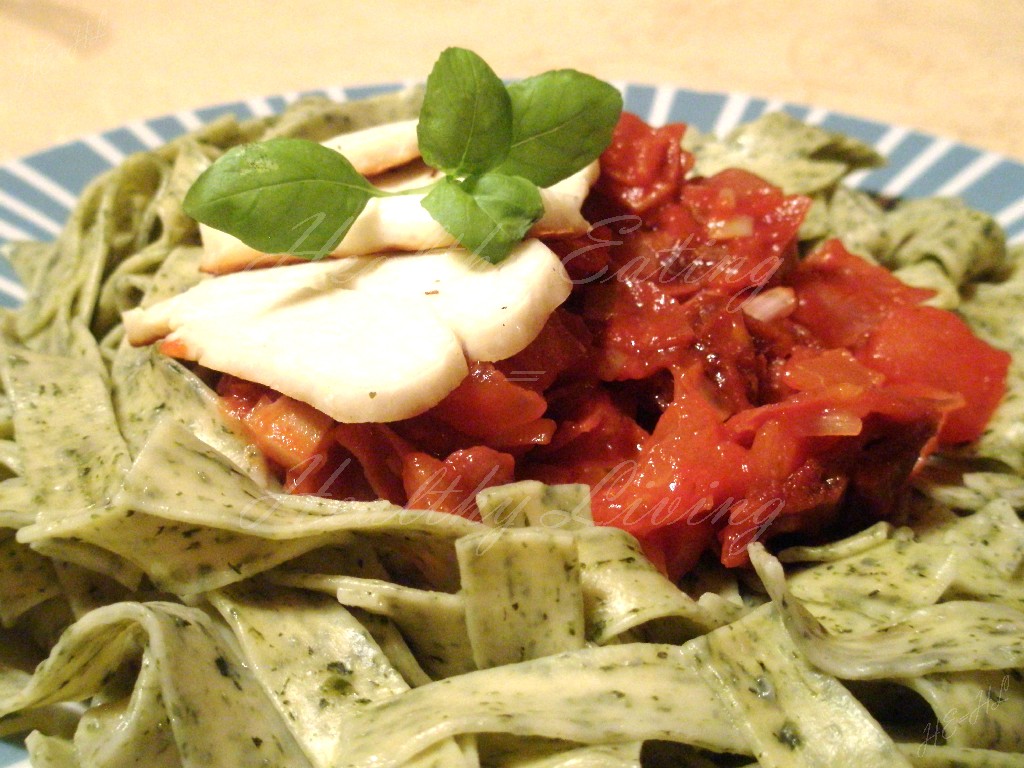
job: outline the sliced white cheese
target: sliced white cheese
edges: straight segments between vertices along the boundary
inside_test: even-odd
[[[209,368],[263,384],[309,404],[342,422],[386,422],[411,417],[438,403],[467,375],[469,360],[501,360],[519,352],[535,338],[553,310],[568,297],[572,285],[557,255],[537,240],[521,243],[500,266],[487,265],[461,249],[324,261],[248,271],[207,279],[184,293],[145,309],[134,309],[123,315],[127,336],[132,345],[148,344],[163,338],[174,354],[196,361]]]
[[[354,256],[395,251],[413,252],[455,246],[455,239],[439,225],[421,205],[424,194],[410,194],[396,197],[371,198],[348,232],[329,256],[336,257]],[[545,213],[529,232],[531,237],[566,237],[587,233],[589,224],[580,212],[585,196],[600,174],[597,162],[541,192]],[[260,253],[233,236],[204,225],[199,225],[205,251],[199,267],[206,273],[222,274],[255,267],[295,262],[293,257]],[[420,168],[420,176],[413,175],[411,179],[429,182],[430,176]],[[404,183],[417,185],[407,179]]]
[[[179,354],[210,368],[265,385],[315,407],[342,422],[384,422],[408,417],[438,403],[469,371],[457,337],[427,307],[417,303],[382,302],[377,295],[333,287],[320,263],[232,275],[210,280],[169,301],[142,312],[137,326],[130,312],[125,319],[130,339],[145,338],[162,329]],[[307,272],[305,284],[280,273]]]
[[[395,192],[414,189],[420,187],[425,187],[442,177],[443,173],[427,165],[422,160],[415,160],[401,166],[372,177],[374,185],[387,192]]]
[[[417,133],[417,120],[414,119],[375,126],[369,128],[340,135],[323,142],[323,145],[344,155],[352,164],[358,172],[365,176],[371,176],[402,165],[420,157]]]
[[[498,265],[487,264],[461,248],[375,258],[369,268],[351,271],[354,287],[360,290],[427,302],[434,313],[455,332],[468,359],[478,361],[496,361],[508,358],[525,348],[538,334],[552,312],[567,299],[571,290],[571,281],[558,256],[538,240],[530,239],[518,246],[509,257]]]

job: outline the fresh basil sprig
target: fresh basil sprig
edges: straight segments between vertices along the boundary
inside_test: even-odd
[[[197,220],[238,237],[249,246],[266,253],[287,253],[308,258],[326,255],[335,247],[362,211],[370,197],[382,194],[343,155],[315,142],[299,139],[279,138],[239,146],[231,149],[199,176],[184,198],[184,211]]]
[[[441,53],[428,78],[417,130],[419,146],[424,162],[445,174],[426,194],[421,205],[462,245],[490,263],[501,262],[545,212],[538,187],[547,187],[575,173],[597,158],[609,143],[623,106],[621,96],[613,86],[571,69],[552,71],[506,86],[480,56],[463,48],[450,48]],[[336,247],[371,197],[392,195],[371,185],[343,156],[314,142],[296,139],[276,139],[231,149],[200,176],[184,198],[184,211],[195,219],[233,235],[257,250],[319,259]]]
[[[488,171],[507,156],[511,145],[513,121],[512,103],[505,85],[481,57],[467,49],[449,48],[442,53],[428,76],[417,128],[417,136],[421,155],[427,164],[452,176],[463,177]]]
[[[522,240],[533,224],[543,215],[544,207],[537,186],[525,178],[494,173],[485,173],[461,181],[449,176],[439,181],[422,201],[423,208],[462,244],[487,262],[500,263],[514,245]]]
[[[622,97],[615,88],[589,75],[567,69],[552,71],[511,84],[507,89],[512,103],[513,125],[512,141],[507,158],[495,169],[502,173],[522,176],[542,187],[550,186],[580,170],[597,158],[609,144],[622,107]]]

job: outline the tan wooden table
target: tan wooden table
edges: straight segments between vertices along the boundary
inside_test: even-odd
[[[0,68],[0,161],[135,119],[238,98],[318,87],[423,78],[441,48],[456,44],[476,49],[503,76],[521,76],[569,65],[609,79],[673,84],[697,89],[731,90],[801,102],[923,129],[1020,158],[1024,155],[1024,4],[1021,0],[759,0],[633,0],[629,3],[594,0],[484,2],[480,0],[202,0],[0,0],[0,35],[5,58]]]

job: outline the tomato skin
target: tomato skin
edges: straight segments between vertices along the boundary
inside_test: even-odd
[[[1007,352],[995,348],[975,336],[968,325],[952,312],[926,306],[903,306],[895,309],[877,325],[858,354],[858,360],[885,375],[890,383],[908,385],[922,385],[961,396],[965,404],[949,412],[939,432],[940,444],[950,445],[977,440],[1006,392],[1005,382],[1011,358]]]

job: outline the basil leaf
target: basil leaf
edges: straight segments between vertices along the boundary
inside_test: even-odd
[[[330,252],[344,236],[371,196],[379,193],[342,155],[317,143],[301,139],[281,138],[232,148],[202,173],[187,193],[183,205],[185,212],[194,219],[235,236],[251,247],[266,253],[284,253],[318,259]]]
[[[428,78],[417,130],[422,157],[428,165],[455,176],[467,176],[486,172],[501,162],[508,152],[512,134],[512,110],[510,98],[504,84],[480,56],[466,49],[450,48],[441,53]]]
[[[515,245],[521,241],[535,222],[543,215],[544,209],[540,194],[535,185],[523,178],[494,173],[490,173],[460,181],[447,176],[423,199],[422,204],[432,217],[465,247],[487,261],[496,264],[503,260]]]
[[[596,159],[609,144],[623,107],[622,97],[614,86],[572,69],[552,71],[514,83],[508,87],[513,113],[513,134],[509,156],[495,170],[504,174],[523,176],[539,186],[546,187],[578,171]]]

